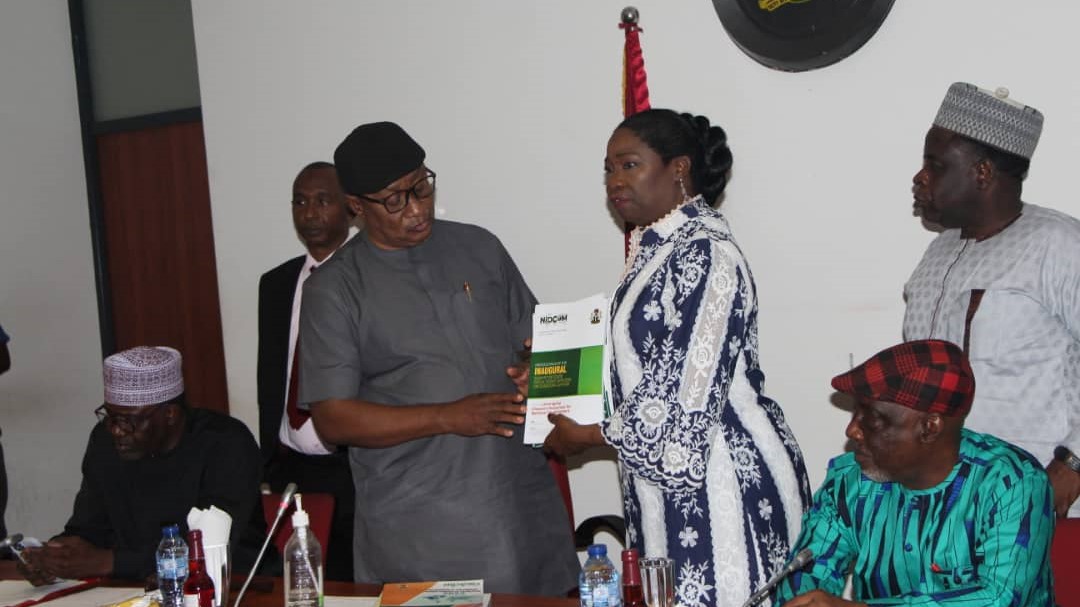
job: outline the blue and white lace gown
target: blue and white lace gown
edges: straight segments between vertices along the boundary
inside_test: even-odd
[[[629,543],[648,556],[669,556],[674,560],[679,606],[738,606],[784,564],[811,495],[802,455],[778,405],[762,393],[764,377],[758,363],[756,291],[749,269],[722,215],[696,198],[644,231],[633,263],[613,296],[611,320],[612,359],[610,368],[612,415],[601,427],[606,440],[618,450]]]

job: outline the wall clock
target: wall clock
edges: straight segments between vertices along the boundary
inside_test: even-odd
[[[738,47],[755,60],[768,67],[786,71],[804,71],[824,67],[840,61],[853,53],[869,40],[882,24],[895,0],[712,0],[720,21]]]

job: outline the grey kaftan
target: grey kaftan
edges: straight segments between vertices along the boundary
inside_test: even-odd
[[[499,239],[480,227],[436,220],[430,239],[415,247],[396,251],[378,250],[361,232],[304,284],[300,337],[300,406],[327,399],[352,398],[393,406],[447,402],[475,393],[516,391],[504,372],[531,331],[531,313],[536,301]],[[512,438],[441,435],[379,449],[351,447],[349,451],[356,492],[355,581],[377,582],[484,578],[487,592],[558,595],[575,586],[578,567],[566,511],[542,452],[522,444],[520,427]]]

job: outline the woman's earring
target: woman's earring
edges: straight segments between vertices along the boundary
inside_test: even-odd
[[[684,203],[689,202],[690,198],[687,192],[683,178],[680,176],[678,179],[683,201]]]

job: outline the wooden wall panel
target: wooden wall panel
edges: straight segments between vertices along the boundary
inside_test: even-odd
[[[222,333],[202,121],[195,121],[97,136],[105,227],[105,237],[117,349],[123,349],[139,345],[166,345],[177,348],[183,355],[187,396],[192,405],[228,412],[228,407]]]

